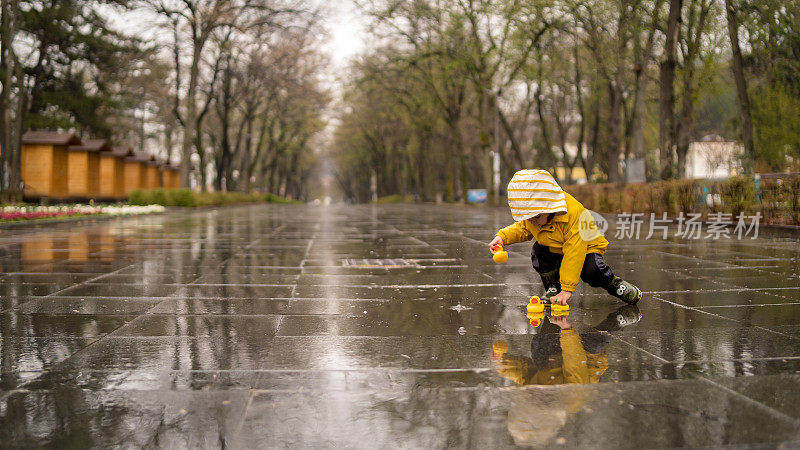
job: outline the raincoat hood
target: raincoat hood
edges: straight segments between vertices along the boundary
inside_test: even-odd
[[[552,213],[559,214],[567,214],[567,204],[564,192],[549,172],[536,169],[526,170],[516,172],[509,183],[507,190],[509,206],[514,220],[518,222],[537,216],[535,215]]]

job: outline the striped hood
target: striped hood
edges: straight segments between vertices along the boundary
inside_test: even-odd
[[[507,192],[509,204],[513,218],[517,222],[534,217],[539,214],[547,213],[563,214],[567,212],[565,193],[557,183],[550,173],[544,170],[521,170],[515,173],[508,185]]]

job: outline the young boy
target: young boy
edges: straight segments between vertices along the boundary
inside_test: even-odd
[[[633,284],[615,276],[602,258],[609,242],[600,234],[591,230],[597,230],[590,213],[573,197],[561,189],[549,172],[542,170],[522,170],[515,173],[508,186],[508,200],[515,223],[500,230],[489,244],[490,248],[498,245],[507,245],[535,239],[531,255],[533,268],[540,274],[549,302],[566,305],[575,289],[580,278],[593,287],[602,287],[610,294],[629,304],[636,304],[642,297],[642,291]]]

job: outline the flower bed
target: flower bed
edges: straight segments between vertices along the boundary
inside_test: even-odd
[[[41,220],[44,219],[56,219],[106,215],[115,216],[135,215],[162,212],[166,208],[158,205],[139,206],[117,205],[60,205],[58,206],[7,206],[0,208],[0,223]]]

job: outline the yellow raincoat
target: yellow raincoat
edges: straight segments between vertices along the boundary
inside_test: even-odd
[[[529,220],[522,220],[500,230],[495,234],[502,238],[504,245],[512,244],[527,241],[534,239],[541,245],[548,247],[551,252],[564,255],[561,265],[560,274],[561,290],[573,292],[578,284],[586,254],[591,253],[604,254],[608,241],[601,235],[588,242],[583,239],[579,232],[581,213],[585,210],[584,206],[569,194],[565,193],[567,209],[567,214],[556,214],[550,222],[540,228]]]

